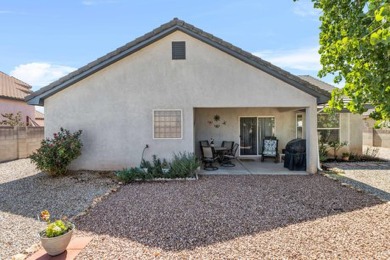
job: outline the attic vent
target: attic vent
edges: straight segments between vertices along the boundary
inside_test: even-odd
[[[185,42],[183,41],[179,41],[175,42],[172,42],[172,58],[173,60],[186,59],[186,53]]]

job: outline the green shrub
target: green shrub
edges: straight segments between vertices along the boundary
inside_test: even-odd
[[[328,148],[324,141],[322,140],[320,140],[319,143],[319,158],[321,162],[325,162],[327,160],[328,156]]]
[[[173,159],[171,163],[171,168],[169,172],[172,177],[172,178],[176,178],[193,177],[195,173],[195,171],[200,165],[200,163],[197,158],[193,153],[186,153],[188,152],[181,153],[181,152],[177,154],[174,154]]]
[[[127,183],[131,182],[138,179],[142,179],[142,180],[146,179],[146,177],[147,173],[143,170],[139,168],[135,167],[135,168],[124,169],[119,171],[115,171],[117,172],[115,173],[119,180],[124,182]]]
[[[42,140],[40,148],[29,157],[36,165],[37,169],[41,170],[53,176],[64,174],[67,172],[67,168],[72,161],[81,155],[82,141],[81,143],[80,136],[83,130],[80,130],[72,134],[70,131],[62,129],[61,127],[60,132],[54,134],[52,139],[47,138],[47,139]]]
[[[185,152],[183,153],[175,154],[171,163],[168,163],[165,159],[161,160],[154,154],[152,163],[143,159],[140,166],[142,168],[135,167],[118,171],[115,173],[119,180],[128,183],[137,180],[145,180],[157,178],[180,178],[193,177],[195,174],[195,170],[201,165],[194,154]],[[163,171],[170,166],[169,170],[166,172]]]

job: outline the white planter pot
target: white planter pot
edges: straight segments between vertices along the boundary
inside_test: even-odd
[[[48,255],[53,256],[59,255],[65,251],[71,239],[73,233],[74,227],[74,225],[72,225],[72,229],[66,233],[60,236],[49,238],[40,236],[41,242],[43,247],[47,253]]]

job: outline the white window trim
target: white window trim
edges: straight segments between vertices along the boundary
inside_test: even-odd
[[[303,140],[305,136],[304,133],[304,120],[303,113],[296,113],[296,122],[295,126],[297,127],[295,127],[296,133],[296,138],[298,138],[298,115],[302,116],[302,124],[301,129],[302,127],[302,138]]]
[[[181,109],[153,109],[152,112],[152,130],[153,140],[182,140],[183,138],[183,110]],[[155,129],[154,127],[155,123],[154,119],[154,115],[156,111],[180,111],[181,119],[181,134],[180,132],[181,137],[180,138],[160,137],[155,137]]]

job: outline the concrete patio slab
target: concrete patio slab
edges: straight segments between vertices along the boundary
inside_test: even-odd
[[[202,175],[307,175],[308,173],[304,171],[291,171],[283,166],[283,163],[275,163],[271,160],[267,160],[262,163],[259,158],[241,158],[232,161],[236,167],[226,167],[216,164],[215,164],[219,169],[215,171],[206,171],[202,169],[199,174]]]

